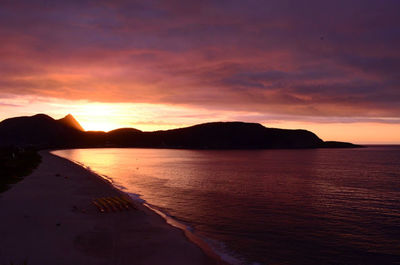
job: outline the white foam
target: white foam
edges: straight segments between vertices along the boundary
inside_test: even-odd
[[[212,239],[208,238],[204,238],[204,240],[221,259],[222,260],[227,263],[234,265],[242,265],[246,264],[243,260],[239,259],[236,255],[227,249],[226,245],[222,242]]]
[[[194,232],[195,230],[194,228],[183,223],[173,218],[169,215],[163,212],[156,207],[151,205],[147,203],[142,203],[147,207],[165,219],[167,223],[171,225],[184,231],[185,234],[188,238],[190,240],[202,248],[206,252],[210,252],[217,257],[223,261],[229,264],[236,265],[244,265],[245,263],[231,254],[229,252],[223,243],[199,235]]]
[[[131,199],[135,201],[139,202],[143,204],[144,203],[145,203],[147,202],[143,199],[142,199],[140,194],[132,193],[124,191],[127,195],[128,194]]]

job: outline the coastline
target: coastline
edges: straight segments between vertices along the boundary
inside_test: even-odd
[[[183,232],[184,236],[192,243],[196,245],[209,257],[215,262],[219,265],[227,265],[236,264],[239,262],[236,260],[232,260],[232,257],[227,257],[223,258],[208,244],[204,240],[187,229],[185,225],[174,219],[166,215],[166,214],[155,208],[144,200],[140,198],[137,194],[133,194],[122,191],[121,187],[117,187],[113,182],[112,178],[105,175],[100,174],[94,171],[85,165],[77,161],[71,160],[52,153],[53,151],[57,151],[59,149],[47,151],[49,154],[66,160],[84,169],[92,174],[100,180],[106,183],[109,187],[113,189],[120,194],[125,197],[129,197],[131,202],[142,211],[150,211],[153,215],[154,213],[163,219],[165,223],[172,227],[176,228]],[[229,259],[232,261],[229,262],[225,259]]]
[[[0,216],[2,223],[0,230],[0,264],[49,264],[195,264],[225,264],[224,262],[188,240],[183,231],[170,225],[160,216],[139,202],[132,200],[138,210],[106,213],[100,213],[91,202],[93,198],[121,195],[123,193],[102,177],[66,159],[54,155],[47,151],[41,151],[42,162],[36,170],[19,183],[6,192],[0,194]]]

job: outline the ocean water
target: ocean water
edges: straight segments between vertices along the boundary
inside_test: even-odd
[[[150,205],[183,224],[196,235],[200,237],[225,259],[237,264],[400,264],[400,146],[377,146],[368,148],[350,149],[278,150],[220,150],[128,149],[81,149],[54,151],[55,154],[83,164],[98,173],[109,177],[116,186],[129,193],[138,195]]]

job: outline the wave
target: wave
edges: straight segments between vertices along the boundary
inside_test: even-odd
[[[214,258],[220,260],[225,263],[233,265],[243,265],[244,263],[243,261],[237,258],[226,249],[225,245],[221,242],[207,238],[196,233],[194,228],[189,225],[187,225],[172,217],[158,208],[158,207],[150,204],[145,201],[143,204],[145,206],[162,217],[168,224],[172,226],[182,230],[187,238],[192,242],[199,246],[205,253]]]

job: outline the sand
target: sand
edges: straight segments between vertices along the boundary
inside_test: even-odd
[[[132,264],[186,264],[215,264],[220,263],[209,257],[196,245],[187,240],[182,231],[169,225],[160,217],[137,202],[138,210],[106,213],[100,213],[91,202],[93,198],[120,195],[120,192],[98,176],[67,160],[53,155],[45,151],[41,151],[42,162],[33,173],[7,191],[0,195],[0,265],[21,264],[25,262],[29,265],[94,264],[111,264],[115,265]]]

